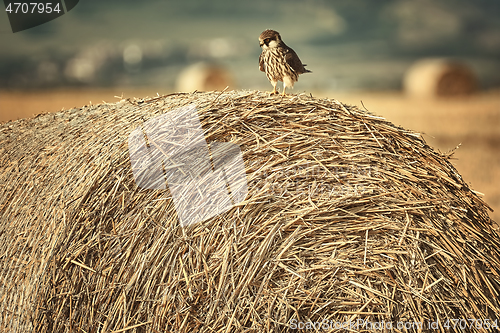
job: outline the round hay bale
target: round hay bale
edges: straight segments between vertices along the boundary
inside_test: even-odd
[[[412,65],[406,73],[404,79],[403,84],[405,92],[411,95],[423,97],[463,96],[471,94],[477,90],[477,80],[472,70],[466,64],[456,61],[444,59],[425,59],[418,61]]]
[[[419,134],[397,127],[380,117],[333,100],[297,95],[283,98],[259,92],[237,91],[230,92],[181,94],[84,107],[0,125],[0,301],[0,331],[9,332],[280,332],[322,324],[334,329],[344,325],[358,331],[378,325],[410,331],[451,324],[450,319],[465,319],[469,332],[480,332],[467,318],[492,321],[500,319],[500,237],[488,215],[488,206],[466,184],[447,158],[429,147]],[[127,140],[132,131],[148,120],[192,103],[196,105],[207,142],[230,142],[240,147],[245,164],[249,194],[228,211],[186,228],[180,226],[169,189],[145,189],[137,187],[129,159]]]
[[[183,92],[202,91],[206,91],[223,90],[227,87],[233,87],[233,80],[229,71],[219,65],[202,62],[190,66],[183,70],[179,75],[176,84],[176,89]]]

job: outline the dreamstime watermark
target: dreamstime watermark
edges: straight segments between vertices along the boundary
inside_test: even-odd
[[[325,319],[321,321],[300,321],[296,319],[291,319],[288,327],[292,330],[312,330],[316,331],[323,330],[337,330],[356,331],[360,330],[373,331],[391,331],[395,330],[414,331],[420,331],[424,330],[428,331],[439,330],[437,331],[450,330],[465,330],[475,328],[481,330],[487,330],[498,329],[498,319],[493,320],[489,319],[474,319],[470,318],[464,319],[447,319],[443,321],[436,320],[422,321],[371,321],[360,318],[354,321],[349,320],[345,322]]]
[[[207,145],[195,105],[190,105],[166,113],[147,121],[133,131],[129,136],[128,142],[130,159],[135,180],[137,186],[147,189],[164,189],[169,188],[181,226],[187,226],[207,219],[213,216],[223,213],[244,200],[248,192],[244,162],[238,145],[226,142],[217,142]]]
[[[391,321],[371,322],[363,319],[359,319],[355,321],[350,320],[345,322],[331,320],[325,319],[324,320],[315,322],[311,321],[307,321],[303,322],[296,319],[291,319],[289,323],[290,329],[295,330],[316,330],[314,331],[323,330],[338,330],[342,329],[347,330],[358,330],[362,329],[369,330],[390,330],[397,327],[400,329],[405,327],[399,322],[395,324]],[[422,323],[414,323],[419,327],[418,325]]]
[[[42,1],[32,0],[28,1],[18,0],[4,0],[5,10],[8,16],[11,27],[14,33],[35,27],[55,19],[63,15],[71,10],[78,4],[79,0],[46,0]]]

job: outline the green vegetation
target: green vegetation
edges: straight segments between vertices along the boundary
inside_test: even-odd
[[[333,3],[317,1],[268,1],[236,2],[227,0],[155,1],[138,2],[113,0],[104,2],[81,1],[72,11],[60,18],[30,30],[12,34],[4,23],[1,37],[3,46],[0,51],[0,88],[35,88],[61,86],[114,86],[118,85],[141,86],[173,85],[176,76],[184,66],[200,60],[217,61],[232,70],[241,88],[267,88],[267,81],[256,68],[257,58],[260,51],[256,38],[263,29],[270,28],[280,31],[285,41],[296,50],[315,74],[297,84],[297,89],[319,88],[330,89],[394,89],[399,87],[402,75],[413,61],[422,57],[454,57],[469,62],[477,73],[483,87],[500,86],[500,3],[496,0],[469,1],[465,0],[425,1],[405,1],[387,0],[374,2],[369,0],[342,1]],[[133,44],[142,49],[140,64],[132,69],[123,62],[123,53],[126,47]],[[230,52],[215,52],[222,39]],[[87,74],[78,76],[77,69],[70,66],[81,66],[81,71],[90,70]]]

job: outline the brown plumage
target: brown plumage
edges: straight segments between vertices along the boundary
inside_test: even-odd
[[[259,69],[264,72],[274,88],[271,94],[277,94],[276,87],[278,81],[282,81],[284,84],[283,95],[285,95],[286,87],[293,87],[294,84],[298,79],[299,74],[311,72],[305,68],[306,65],[302,63],[295,51],[289,47],[283,42],[279,33],[273,30],[266,30],[260,34],[259,40],[262,52],[259,58]]]

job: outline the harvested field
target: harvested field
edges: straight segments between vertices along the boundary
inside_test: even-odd
[[[359,318],[371,323],[423,323],[438,322],[441,328],[449,319],[500,319],[500,237],[488,215],[489,206],[473,191],[449,161],[450,155],[439,153],[426,144],[420,134],[395,126],[381,117],[334,100],[314,98],[304,95],[268,97],[265,93],[249,91],[178,94],[146,100],[129,100],[74,109],[0,125],[0,255],[5,259],[0,262],[0,298],[6,306],[0,315],[0,330],[15,332],[154,332],[173,331],[177,332],[288,331],[297,322],[356,322]],[[147,120],[181,106],[196,104],[207,142],[230,142],[240,146],[245,163],[248,185],[248,197],[227,212],[186,228],[181,228],[168,190],[147,190],[136,187],[128,158],[127,135]],[[474,326],[469,331],[481,331]]]

